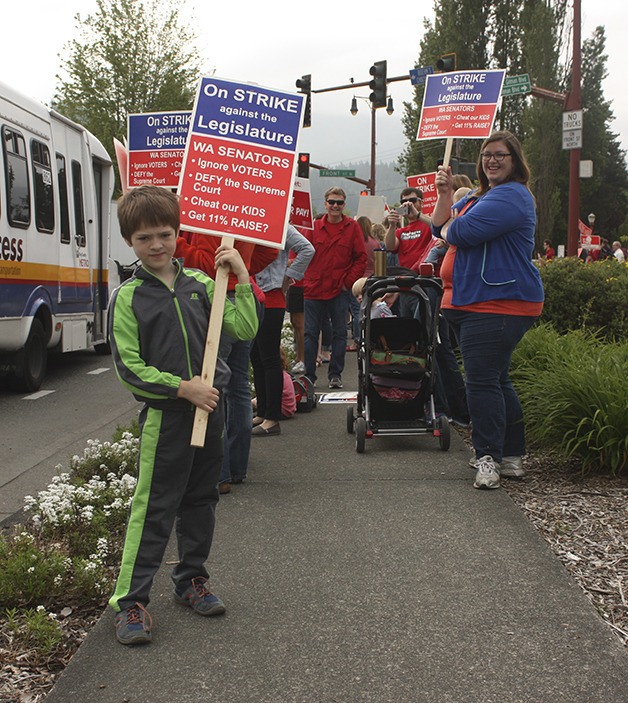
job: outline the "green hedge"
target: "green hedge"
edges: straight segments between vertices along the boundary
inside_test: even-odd
[[[582,330],[561,334],[550,325],[541,323],[530,330],[523,338],[513,355],[511,376],[523,407],[528,439],[531,445],[541,450],[581,459],[583,470],[604,470],[616,475],[628,469],[628,343],[607,343],[598,336]]]
[[[553,259],[540,267],[546,297],[541,321],[550,323],[557,331],[562,332],[584,329],[601,334],[608,341],[620,341],[628,339],[628,264],[620,264],[614,259],[601,262],[585,263],[574,257]]]

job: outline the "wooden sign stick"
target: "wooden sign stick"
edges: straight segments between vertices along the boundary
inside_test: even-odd
[[[223,321],[223,314],[227,292],[230,267],[218,266],[216,270],[215,285],[210,315],[201,375],[202,382],[210,387],[213,386]],[[204,447],[207,423],[209,413],[196,407],[191,443],[195,447]],[[233,247],[234,237],[223,236],[221,242],[223,246]]]
[[[454,138],[450,137],[446,139],[446,145],[444,157],[443,161],[443,165],[446,169],[448,167],[450,162],[453,145],[453,139]]]

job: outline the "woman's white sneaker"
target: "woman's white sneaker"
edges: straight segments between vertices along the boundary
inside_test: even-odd
[[[500,473],[502,477],[511,478],[521,478],[525,477],[525,469],[523,468],[521,456],[508,456],[502,458],[502,462],[500,464]]]
[[[479,458],[475,462],[476,474],[474,483],[474,487],[480,489],[496,489],[500,487],[500,476],[499,465],[488,455]]]

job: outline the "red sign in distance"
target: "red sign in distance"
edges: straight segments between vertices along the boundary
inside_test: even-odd
[[[313,220],[311,200],[311,196],[309,188],[309,179],[296,178],[294,182],[294,188],[289,221],[293,226],[310,230],[313,229]]]
[[[423,192],[422,213],[429,216],[433,213],[437,199],[437,193],[435,185],[436,172],[428,173],[407,177],[407,186],[417,188]]]

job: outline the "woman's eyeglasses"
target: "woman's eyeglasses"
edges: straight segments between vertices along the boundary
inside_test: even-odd
[[[490,162],[491,159],[495,159],[496,163],[501,163],[508,156],[513,156],[509,153],[503,152],[490,153],[482,152],[480,156],[481,156],[482,161],[486,162]]]
[[[344,206],[345,202],[345,200],[327,199],[327,203],[331,205]]]

